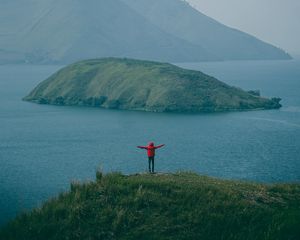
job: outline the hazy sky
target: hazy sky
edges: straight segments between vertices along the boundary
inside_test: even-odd
[[[287,51],[292,54],[300,54],[300,0],[186,0],[191,3],[191,5],[195,7],[205,14],[223,23],[228,26],[233,27],[253,35],[261,39],[279,47]]]

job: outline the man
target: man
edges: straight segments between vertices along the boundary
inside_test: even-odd
[[[138,148],[142,149],[146,149],[147,151],[148,158],[149,170],[150,174],[151,172],[154,173],[154,161],[155,153],[155,149],[161,148],[162,147],[166,145],[164,144],[156,146],[155,146],[153,142],[151,142],[147,145],[149,146],[138,146]],[[152,168],[152,172],[151,170]]]

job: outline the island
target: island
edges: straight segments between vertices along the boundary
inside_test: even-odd
[[[70,239],[103,239],[108,240],[121,239],[167,239],[172,240],[201,239],[248,240],[257,239],[274,240],[299,239],[300,205],[300,184],[263,184],[229,180],[223,180],[186,172],[148,174],[141,173],[129,175],[118,173],[112,173],[104,174],[98,170],[95,181],[82,183],[76,182],[71,183],[70,190],[62,193],[32,211],[23,213],[0,229],[0,239],[49,239],[53,240]]]
[[[79,106],[88,106],[105,108],[159,112],[216,112],[261,109],[277,109],[281,107],[280,98],[274,98],[270,99],[262,97],[257,91],[245,91],[239,88],[228,85],[214,78],[199,71],[184,69],[174,65],[167,63],[121,58],[102,58],[82,61],[69,65],[60,70],[38,85],[24,100],[44,104]]]

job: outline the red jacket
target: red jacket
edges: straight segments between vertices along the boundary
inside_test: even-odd
[[[147,153],[148,157],[154,157],[155,155],[155,149],[156,149],[160,148],[164,146],[164,144],[156,146],[153,145],[155,144],[151,142],[148,146],[138,146],[138,148],[145,149],[147,150]]]

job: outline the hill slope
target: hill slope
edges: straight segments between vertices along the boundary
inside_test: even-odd
[[[211,60],[216,58],[202,48],[165,32],[147,20],[127,5],[118,0],[110,1],[86,0],[88,1],[72,0],[66,0],[62,1],[52,0],[41,1],[35,0],[30,0],[29,2],[15,1],[0,2],[0,14],[3,21],[0,22],[0,29],[2,33],[0,37],[0,49],[21,52],[25,61],[36,63],[45,63],[58,62],[69,63],[77,60],[89,58],[118,56],[119,57],[130,57],[169,61],[192,61],[209,59]]]
[[[203,15],[185,3],[180,0],[160,1],[142,1],[120,0],[108,1],[88,0],[84,1],[78,0],[48,0],[8,1],[2,0],[0,4],[0,63],[14,62],[43,63],[68,63],[83,59],[105,57],[126,57],[173,62],[178,62],[231,59],[289,59],[288,55],[282,51],[245,34],[228,28]]]
[[[186,1],[164,0],[121,0],[123,1],[145,17],[152,23],[164,30],[166,32],[195,44],[200,44],[204,49],[208,49],[210,53],[222,59],[227,60],[260,59],[290,59],[289,55],[285,53],[281,50],[250,35],[235,29],[230,28],[205,15],[193,8]]]
[[[24,100],[47,104],[66,105],[82,105],[109,108],[163,112],[209,112],[235,110],[265,109],[278,108],[281,106],[277,99],[270,100],[249,93],[221,82],[214,78],[197,71],[183,69],[167,63],[163,63],[128,59],[108,58],[103,59],[98,59],[82,61],[68,66],[59,71],[46,80],[39,84]]]
[[[300,184],[271,185],[251,184],[233,181],[224,181],[188,173],[148,175],[150,174],[127,176],[116,174],[103,175],[98,171],[96,182],[82,184],[72,183],[70,192],[61,194],[56,198],[45,203],[42,207],[20,216],[3,228],[0,232],[0,238],[8,240],[18,239],[107,239],[199,239],[274,240],[299,239],[300,235],[299,225],[300,219]]]

